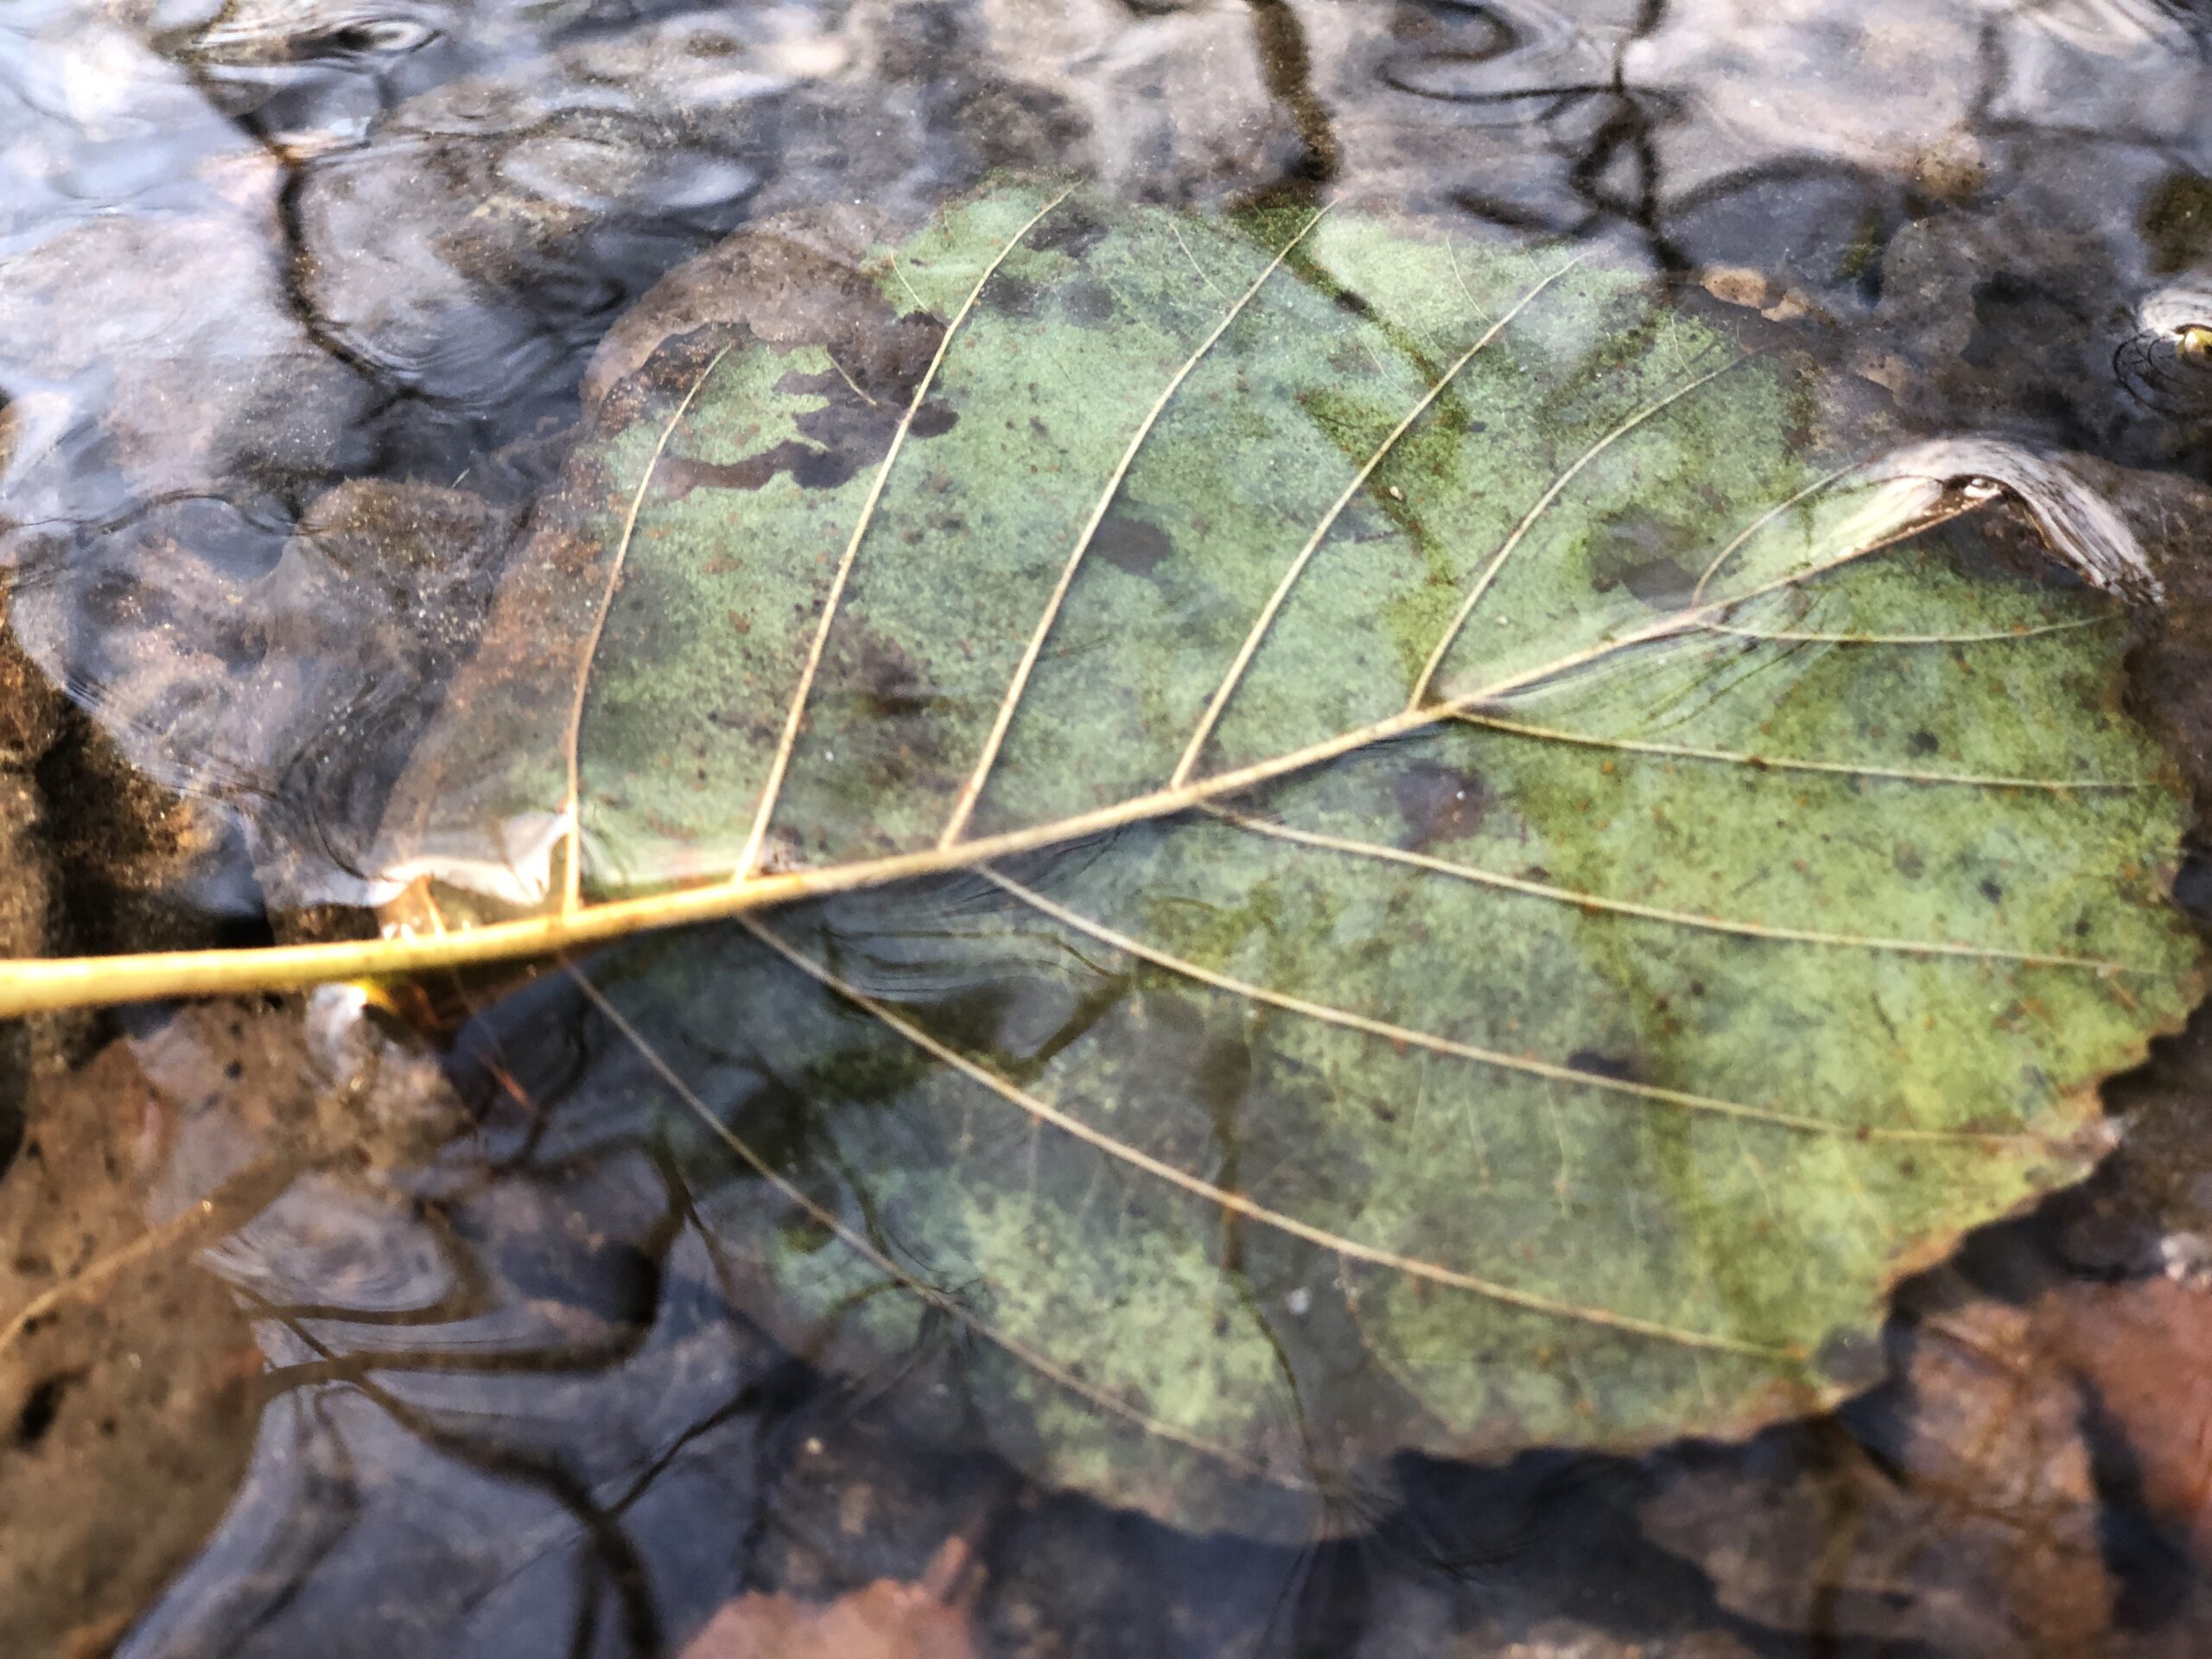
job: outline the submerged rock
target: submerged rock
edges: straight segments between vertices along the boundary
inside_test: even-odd
[[[420,1153],[454,1127],[435,1071],[392,1068],[366,1090],[340,1089],[306,1053],[297,1021],[281,1009],[222,1005],[192,1009],[137,1041],[116,1041],[78,1073],[44,1075],[31,1096],[22,1147],[0,1180],[0,1414],[13,1433],[0,1469],[0,1502],[41,1524],[12,1529],[0,1551],[0,1640],[12,1654],[107,1653],[156,1592],[196,1554],[232,1501],[260,1429],[264,1362],[247,1308],[203,1250],[279,1198],[301,1168],[327,1161],[372,1167]]]
[[[32,652],[61,664],[87,708],[151,791],[145,811],[197,822],[204,842],[237,817],[257,868],[263,900],[282,908],[356,898],[350,826],[376,808],[380,768],[395,766],[448,671],[467,655],[482,617],[505,520],[478,496],[424,486],[360,481],[327,493],[293,528],[256,520],[220,501],[181,501],[78,550],[69,582],[30,585],[16,594],[15,630]],[[106,778],[112,799],[130,798],[121,777]]]

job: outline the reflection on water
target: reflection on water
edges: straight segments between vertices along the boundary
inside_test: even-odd
[[[1021,0],[893,6],[340,5],[29,0],[5,21],[0,353],[14,633],[40,666],[95,711],[133,764],[194,795],[263,798],[245,823],[284,903],[347,897],[377,796],[482,608],[481,574],[560,455],[582,361],[613,319],[663,271],[745,219],[797,208],[895,220],[997,166],[1079,167],[1145,198],[1201,199],[1290,181],[1522,229],[1632,232],[1666,266],[1754,276],[1724,290],[1820,328],[1915,418],[2164,466],[2200,454],[2206,377],[2177,347],[2203,305],[2212,209],[2194,170],[2209,138],[2198,35],[2160,0],[1763,9],[1697,3],[1147,4]],[[385,575],[370,585],[326,574],[330,483],[407,482],[407,501],[352,498]],[[236,890],[203,870],[193,902]]]
[[[1278,188],[1414,208],[1505,231],[1626,238],[1716,295],[1798,327],[1927,431],[1972,429],[2203,481],[2212,403],[2212,21],[2183,0],[976,0],[696,5],[626,0],[18,0],[0,23],[0,564],[11,576],[0,687],[32,684],[12,651],[69,693],[73,714],[23,690],[0,716],[0,777],[40,836],[0,834],[0,881],[53,899],[0,914],[11,952],[334,927],[407,747],[480,625],[501,558],[563,454],[586,359],[615,319],[666,270],[749,219],[801,209],[842,237],[903,220],[996,167],[1077,168],[1143,199],[1200,201]],[[494,987],[437,993],[442,1062],[345,1001],[7,1033],[0,1088],[40,1073],[10,1182],[8,1312],[93,1262],[103,1276],[11,1329],[0,1363],[15,1427],[1,1622],[27,1652],[671,1655],[748,1592],[827,1601],[879,1580],[918,1584],[950,1539],[976,1567],[943,1596],[986,1654],[2196,1653],[2212,1628],[2202,1426],[2212,1415],[2203,1028],[2121,1090],[2132,1135],[2100,1180],[1912,1287],[1889,1340],[1890,1380],[1833,1419],[1631,1460],[1536,1452],[1484,1468],[1411,1459],[1300,1539],[1185,1530],[1033,1484],[960,1391],[962,1331],[939,1319],[898,1361],[824,1375],[772,1338],[718,1205],[746,1187],[639,1076],[596,1065],[583,1005],[556,978],[487,1011]],[[2190,595],[2149,696],[2201,747]],[[754,1134],[806,1133],[798,1096],[762,1109]]]
[[[178,1574],[122,1640],[123,1655],[674,1653],[720,1608],[771,1590],[818,1602],[882,1580],[918,1580],[949,1538],[976,1563],[960,1606],[980,1653],[1531,1653],[2190,1652],[2206,1609],[2190,1556],[2202,1466],[2194,1445],[2210,1386],[2188,1363],[2212,1311],[2188,1262],[2114,1282],[2111,1251],[2131,1226],[2113,1192],[1986,1243],[1916,1291],[1891,1346],[1896,1377],[1834,1420],[1771,1432],[1742,1448],[1688,1446],[1636,1461],[1534,1452],[1488,1469],[1403,1459],[1388,1504],[1340,1512],[1313,1543],[1189,1534],[1024,1482],[959,1392],[957,1330],[935,1328],[899,1363],[832,1388],[744,1317],[748,1269],[707,1216],[724,1180],[645,1090],[564,1052],[559,1033],[584,1038],[574,991],[556,980],[461,1033],[450,1070],[472,1127],[423,1156],[431,1075],[387,1076],[374,1120],[416,1126],[361,1158],[359,1129],[281,1130],[257,1106],[283,1091],[264,1054],[243,1090],[219,1082],[239,1029],[202,1019],[135,1039],[132,1061],[161,1107],[143,1187],[156,1214],[261,1156],[318,1162],[198,1257],[231,1294],[259,1352],[250,1447],[239,1446],[236,1497],[197,1510],[207,1541],[176,1539]],[[2188,1113],[2152,1086],[2133,1101],[2161,1135]],[[170,1364],[237,1338],[212,1319],[194,1328]],[[113,1301],[126,1321],[160,1317],[146,1287],[121,1286]],[[2202,1089],[2202,1042],[2189,1044],[2169,1091]],[[225,1419],[206,1406],[168,1429],[207,1436]],[[540,1039],[522,1072],[505,1064],[523,1036]],[[131,1502],[124,1476],[103,1501]]]

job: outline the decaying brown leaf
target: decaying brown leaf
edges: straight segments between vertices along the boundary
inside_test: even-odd
[[[971,1659],[977,1652],[960,1585],[968,1567],[968,1546],[957,1537],[946,1541],[917,1581],[878,1580],[825,1604],[810,1604],[783,1592],[751,1592],[726,1605],[683,1650],[682,1659]]]

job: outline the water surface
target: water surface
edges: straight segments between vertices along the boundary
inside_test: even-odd
[[[11,633],[0,675],[0,938],[12,956],[241,942],[353,931],[383,799],[481,625],[503,563],[566,451],[592,352],[662,275],[743,225],[794,213],[836,231],[905,224],[998,168],[1071,170],[1146,201],[1338,200],[1425,215],[1465,235],[1603,242],[1706,294],[1808,332],[1916,431],[1987,433],[2106,467],[2178,576],[2134,659],[2134,700],[2206,786],[2209,584],[2198,584],[2212,376],[2188,332],[2212,313],[2212,18],[2183,0],[982,0],[839,5],[301,0],[21,0],[0,22],[0,545]],[[26,1022],[0,1035],[0,1084],[24,1103],[5,1186],[7,1341],[0,1624],[15,1651],[156,1656],[816,1653],[813,1609],[886,1580],[922,1585],[903,1656],[933,1615],[980,1655],[2190,1655],[2212,1642],[2212,1054],[2201,1023],[2107,1094],[2126,1134],[2092,1185],[1982,1235],[1902,1294],[1874,1387],[1834,1415],[1630,1459],[1538,1449],[1483,1466],[1405,1457],[1301,1535],[1139,1513],[1033,1481],[961,1398],[957,1330],[935,1329],[900,1363],[857,1368],[776,1332],[699,1159],[634,1076],[607,1065],[573,988],[493,975],[368,1013],[351,993]],[[64,1319],[33,1299],[143,1238]],[[803,1095],[767,1130],[804,1135]]]

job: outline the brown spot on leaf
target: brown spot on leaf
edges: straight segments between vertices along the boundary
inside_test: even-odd
[[[723,349],[741,350],[751,341],[743,326],[717,321],[666,336],[647,359],[639,361],[619,380],[609,383],[594,403],[595,424],[602,430],[619,429],[651,418],[657,407],[672,410]]]
[[[896,640],[872,632],[863,637],[856,653],[852,679],[879,717],[897,718],[920,714],[936,699],[926,686],[918,665]]]
[[[1593,1048],[1582,1048],[1570,1054],[1567,1064],[1571,1069],[1582,1073],[1630,1083],[1647,1082],[1643,1068],[1635,1057],[1610,1055]]]
[[[959,414],[947,404],[935,401],[927,401],[916,411],[910,430],[910,437],[918,440],[936,437],[950,431],[957,423]]]
[[[1411,850],[1421,850],[1437,842],[1462,840],[1476,832],[1488,810],[1491,797],[1478,774],[1432,762],[1416,762],[1401,772],[1392,785],[1393,797],[1408,831],[1402,843]]]
[[[1088,207],[1071,200],[1048,213],[1026,238],[1027,245],[1033,250],[1059,252],[1078,261],[1108,233],[1108,227]]]
[[[1158,526],[1117,511],[1110,512],[1096,532],[1092,545],[1098,556],[1120,569],[1139,577],[1152,578],[1159,565],[1175,551],[1172,538]]]
[[[1600,593],[1620,588],[1647,605],[1666,609],[1688,601],[1703,571],[1697,556],[1706,543],[1696,529],[1640,510],[1633,510],[1610,521],[1601,530],[1592,556],[1592,586]]]
[[[1063,306],[1069,318],[1081,327],[1094,327],[1105,323],[1114,316],[1118,308],[1110,290],[1096,280],[1085,276],[1071,283],[1063,292]]]
[[[734,463],[720,464],[689,458],[664,459],[655,477],[658,489],[672,498],[682,499],[698,487],[754,491],[764,487],[779,473],[788,472],[795,482],[806,488],[834,488],[849,480],[855,469],[849,455],[787,440]]]
[[[823,400],[818,407],[798,415],[794,423],[805,441],[788,439],[728,463],[679,455],[664,456],[656,475],[658,487],[677,499],[701,487],[754,491],[785,472],[804,489],[835,489],[883,460],[913,389],[890,388],[895,399],[870,393],[866,385],[834,371],[809,375],[794,371],[780,378],[776,390],[787,396],[814,396]],[[957,424],[957,412],[942,403],[928,400],[915,414],[909,436],[918,441],[943,435]]]
[[[980,302],[984,309],[1005,315],[1026,318],[1033,316],[1037,308],[1038,292],[1034,284],[1020,277],[1001,274],[985,285],[980,296]]]
[[[849,266],[772,234],[740,238],[668,278],[609,335],[588,378],[587,396],[601,429],[672,411],[718,351],[819,347],[835,366],[817,372],[794,370],[780,378],[779,392],[820,400],[795,420],[798,434],[752,454],[684,458],[680,437],[662,465],[660,484],[679,496],[697,486],[757,489],[783,472],[806,488],[834,488],[881,461],[936,353],[946,320],[918,311],[898,315],[871,281]],[[958,416],[950,407],[931,402],[917,412],[909,436],[926,440],[951,429]]]

